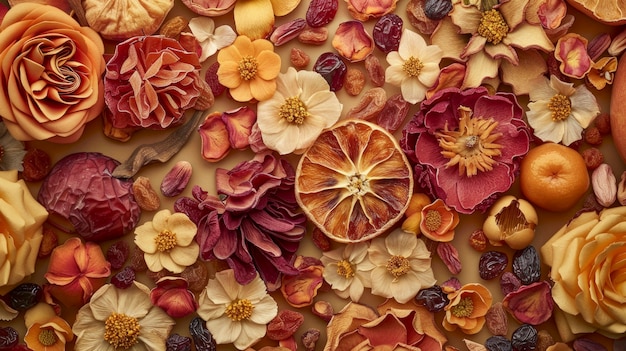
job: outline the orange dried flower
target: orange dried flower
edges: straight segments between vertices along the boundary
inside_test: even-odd
[[[446,205],[443,200],[437,199],[432,203],[424,207],[421,211],[421,216],[420,229],[423,235],[432,240],[440,242],[448,242],[453,240],[455,233],[455,229],[460,220],[457,212]]]
[[[45,303],[40,303],[35,306],[27,310],[25,314],[25,322],[27,329],[24,340],[29,349],[35,351],[65,351],[66,342],[72,341],[74,336],[69,323],[62,318],[56,315],[53,308],[49,305]]]
[[[449,331],[453,331],[459,328],[466,334],[476,334],[482,329],[485,323],[485,316],[492,304],[493,300],[491,293],[486,287],[478,283],[471,283],[463,286],[459,289],[447,295],[450,303],[445,307],[445,316],[442,324],[445,329]]]

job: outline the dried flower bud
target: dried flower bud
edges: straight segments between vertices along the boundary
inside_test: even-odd
[[[160,187],[161,191],[164,196],[171,197],[175,196],[180,195],[187,185],[188,184],[192,174],[192,166],[189,162],[185,161],[178,161],[169,172],[165,175]]]
[[[616,178],[609,164],[603,163],[592,172],[591,181],[594,194],[599,204],[605,207],[610,207],[615,201],[617,197],[617,187]]]
[[[600,34],[595,37],[589,42],[587,47],[587,51],[591,59],[595,61],[608,49],[611,43],[611,39],[609,34],[605,32]]]

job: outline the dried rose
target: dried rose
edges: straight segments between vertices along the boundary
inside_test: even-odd
[[[133,37],[117,45],[113,57],[108,61],[104,80],[106,104],[113,114],[107,115],[113,128],[134,130],[144,128],[163,129],[179,125],[183,122],[183,114],[187,109],[192,108],[201,94],[202,82],[198,55],[185,50],[177,40],[160,36]]]
[[[161,308],[170,316],[174,318],[181,318],[195,312],[198,308],[198,304],[193,293],[188,288],[188,282],[183,278],[167,276],[160,279],[156,282],[156,287],[151,290],[150,297],[152,304]]]
[[[545,281],[541,281],[527,285],[523,285],[516,290],[507,294],[503,301],[504,307],[521,323],[525,323],[533,325],[538,325],[548,320],[552,315],[554,303],[551,293],[551,288],[549,283]]]
[[[576,33],[568,33],[562,37],[557,41],[554,53],[555,58],[561,63],[560,68],[561,73],[569,77],[580,79],[586,76],[589,71],[591,70],[593,63],[587,52],[587,39]]]

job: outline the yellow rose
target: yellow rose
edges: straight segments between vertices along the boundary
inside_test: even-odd
[[[541,249],[542,256],[551,269],[550,276],[553,281],[552,296],[561,311],[555,311],[559,332],[563,340],[572,340],[575,334],[597,332],[613,338],[622,337],[626,331],[626,257],[626,207],[617,207],[603,210],[601,213],[587,212],[574,219],[556,233]]]
[[[0,103],[0,113],[10,133],[17,139],[22,141],[35,140],[48,140],[61,143],[75,142],[82,134],[86,123],[99,116],[104,106],[103,83],[101,76],[104,71],[105,63],[103,58],[104,46],[98,34],[90,28],[81,26],[68,14],[53,6],[31,3],[22,3],[16,5],[9,10],[0,24]]]
[[[5,294],[15,285],[34,272],[38,252],[42,239],[42,225],[47,218],[48,214],[44,207],[35,200],[23,180],[18,180],[17,171],[10,171],[0,172],[0,294]]]

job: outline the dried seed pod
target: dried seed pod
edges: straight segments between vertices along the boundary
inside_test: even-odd
[[[295,38],[305,29],[306,25],[306,21],[302,18],[298,18],[283,24],[277,27],[272,33],[270,37],[270,41],[276,46],[280,46],[286,43]]]
[[[192,166],[189,162],[185,161],[178,161],[166,175],[165,175],[160,187],[161,191],[164,196],[171,197],[176,196],[181,194],[189,182],[192,174]]]
[[[518,199],[510,195],[501,197],[492,207],[489,216],[485,221],[483,225],[483,231],[493,246],[501,246],[505,244],[514,249],[522,249],[531,243],[534,237],[536,227],[538,223],[538,216],[533,206],[527,201],[523,199]]]

